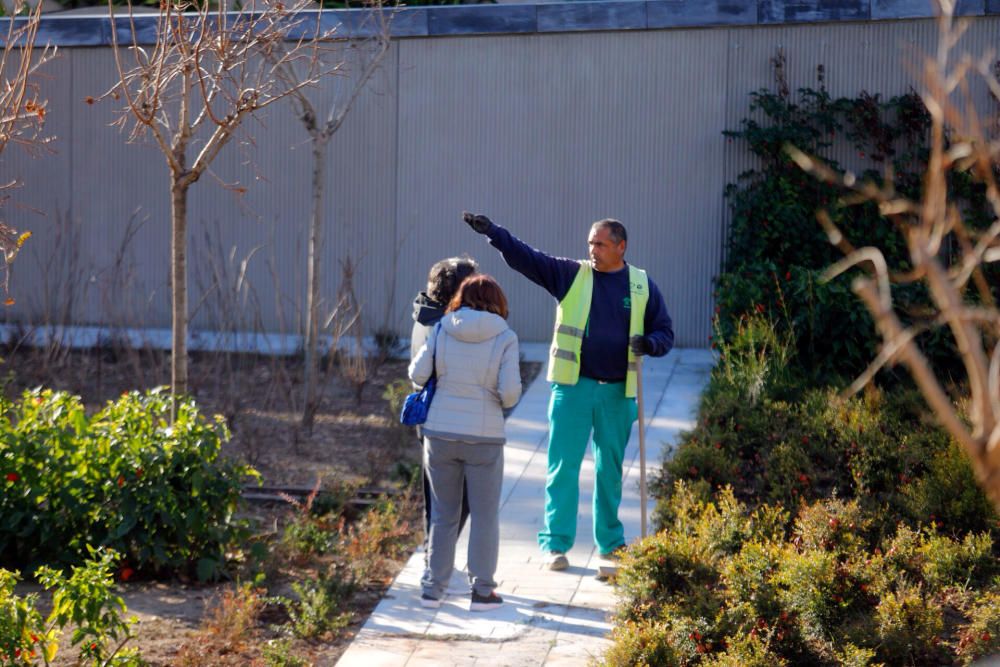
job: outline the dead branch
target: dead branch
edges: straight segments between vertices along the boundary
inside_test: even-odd
[[[845,201],[877,203],[882,214],[895,222],[904,235],[913,271],[906,276],[891,276],[881,249],[868,247],[856,249],[823,211],[817,216],[831,240],[846,256],[826,271],[827,279],[855,267],[866,274],[855,279],[852,286],[872,315],[883,342],[880,354],[848,390],[858,392],[885,365],[899,363],[906,367],[940,422],[968,455],[977,479],[995,505],[1000,510],[1000,314],[982,267],[1000,258],[1000,192],[996,182],[998,146],[989,141],[969,93],[968,77],[978,75],[995,98],[1000,102],[1000,85],[990,64],[992,56],[974,61],[967,56],[951,58],[965,27],[952,21],[952,3],[942,0],[937,53],[925,62],[923,101],[931,117],[930,153],[920,202],[896,196],[890,185],[880,188],[872,183],[858,183],[852,173],[839,174],[815,158],[793,148],[788,151],[799,166],[824,181],[839,184],[852,193]],[[917,335],[930,326],[944,327],[950,332],[965,372],[968,414],[961,414],[919,346]],[[959,207],[948,199],[948,172],[968,169],[984,187],[995,218],[986,229],[971,229],[964,223]],[[891,285],[903,278],[920,281],[928,288],[934,311],[929,323],[905,327],[893,307]],[[957,250],[944,251],[950,239]],[[962,105],[952,99],[960,93]]]
[[[42,135],[47,108],[47,102],[41,99],[35,78],[39,69],[56,55],[56,48],[46,45],[39,54],[34,50],[41,13],[41,2],[33,9],[28,9],[22,0],[15,2],[13,15],[7,20],[7,28],[0,52],[0,154],[12,142],[30,151],[46,142]],[[26,240],[30,237],[30,232],[20,234],[0,218],[0,247],[3,257],[0,287],[7,295],[9,282],[9,267]],[[17,186],[18,182],[14,180],[0,185],[0,193]],[[7,297],[5,303],[12,304],[14,299]],[[23,12],[27,14],[22,20],[17,17]],[[0,203],[6,201],[6,197],[1,197]]]

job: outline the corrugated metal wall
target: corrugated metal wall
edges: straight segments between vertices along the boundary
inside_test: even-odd
[[[814,85],[816,66],[823,63],[830,93],[849,96],[864,90],[890,96],[914,86],[916,53],[935,49],[937,28],[931,20],[882,23],[410,39],[395,41],[385,64],[329,147],[324,287],[331,304],[339,288],[340,262],[349,255],[360,265],[353,281],[369,332],[384,325],[408,336],[410,299],[423,286],[428,266],[440,257],[468,252],[505,286],[512,304],[512,324],[525,341],[547,340],[552,320],[551,298],[505,266],[493,249],[459,222],[462,209],[485,212],[529,243],[556,255],[583,257],[590,222],[608,216],[620,218],[630,230],[629,260],[647,269],[666,295],[681,346],[705,346],[710,330],[712,280],[720,265],[727,214],[722,190],[751,164],[746,152],[720,135],[746,117],[750,91],[772,85],[771,59],[779,46],[786,54],[791,88]],[[169,202],[164,159],[153,146],[126,145],[125,136],[107,125],[116,118],[110,103],[87,105],[84,97],[101,95],[114,81],[113,60],[107,48],[66,48],[46,72],[53,154],[30,160],[14,147],[5,153],[2,176],[24,181],[6,215],[15,226],[35,234],[14,266],[12,289],[18,304],[3,311],[5,321],[41,324],[57,320],[58,303],[73,301],[72,322],[168,327]],[[232,326],[296,334],[301,321],[311,165],[307,136],[287,106],[250,123],[243,143],[227,146],[207,177],[194,186],[189,207],[192,304],[197,328]],[[998,40],[998,18],[975,19],[962,46],[977,55]],[[249,256],[247,290],[237,296],[232,289],[239,263]],[[247,186],[248,194],[239,197],[219,183]],[[139,227],[124,252],[119,251],[130,225]],[[338,93],[333,82],[323,92],[328,98]]]

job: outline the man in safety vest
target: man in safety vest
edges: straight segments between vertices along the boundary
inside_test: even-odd
[[[595,488],[593,498],[593,534],[602,557],[611,558],[625,543],[623,526],[617,516],[621,500],[624,451],[636,415],[636,357],[640,355],[663,356],[674,346],[672,323],[660,291],[644,271],[624,262],[628,234],[618,220],[606,219],[594,223],[588,236],[589,261],[552,257],[528,246],[485,216],[465,213],[463,219],[473,230],[488,237],[490,244],[500,251],[508,265],[548,291],[558,302],[547,380],[553,383],[549,411],[550,427],[544,525],[537,538],[549,569],[562,570],[568,568],[567,552],[572,548],[576,535],[579,494],[579,472],[592,433],[595,463]]]

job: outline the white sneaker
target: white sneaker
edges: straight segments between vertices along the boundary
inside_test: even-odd
[[[565,553],[557,551],[550,551],[546,559],[545,564],[548,569],[554,571],[560,571],[565,570],[569,567],[569,563]]]
[[[436,609],[441,607],[442,603],[441,599],[432,597],[425,593],[421,595],[420,602],[422,607],[425,608]]]

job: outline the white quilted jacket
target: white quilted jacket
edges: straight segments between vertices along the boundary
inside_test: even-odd
[[[444,315],[440,327],[433,327],[427,341],[414,357],[409,366],[409,377],[417,386],[423,386],[435,369],[437,374],[437,388],[428,413],[427,421],[421,428],[423,435],[449,440],[503,444],[505,440],[503,409],[514,406],[521,396],[518,341],[516,335],[503,318],[492,313],[465,308]]]

